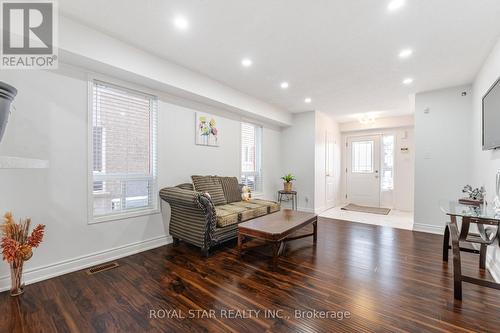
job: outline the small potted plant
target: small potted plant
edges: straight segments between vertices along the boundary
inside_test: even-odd
[[[9,212],[4,215],[4,223],[0,225],[1,241],[0,246],[3,255],[3,259],[10,264],[11,278],[11,296],[18,296],[24,292],[24,285],[22,282],[23,266],[25,261],[29,260],[33,254],[32,250],[41,244],[44,235],[45,225],[37,225],[29,235],[29,231],[31,222],[29,218],[22,220],[17,224],[14,220],[12,214]]]
[[[280,178],[284,180],[284,191],[287,192],[291,192],[292,190],[292,181],[296,179],[291,173],[287,174]]]

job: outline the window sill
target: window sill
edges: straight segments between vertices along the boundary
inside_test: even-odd
[[[95,224],[114,221],[132,218],[151,215],[155,215],[160,214],[160,210],[157,208],[155,209],[151,209],[139,210],[122,213],[102,216],[96,217],[90,217],[88,223],[89,224]]]

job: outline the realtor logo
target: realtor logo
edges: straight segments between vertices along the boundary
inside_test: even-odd
[[[35,0],[29,1],[1,0],[1,7],[2,30],[1,37],[1,57],[0,68],[5,69],[53,69],[57,68],[58,61],[56,42],[57,18],[56,7],[54,2],[50,0]]]

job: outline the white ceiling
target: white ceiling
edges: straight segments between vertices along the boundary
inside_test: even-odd
[[[387,10],[388,0],[135,0],[59,0],[59,8],[63,14],[124,41],[210,77],[248,94],[291,112],[298,112],[315,109],[328,113],[344,121],[349,114],[383,111],[385,115],[412,113],[408,96],[416,92],[456,85],[471,83],[484,60],[500,35],[500,0],[406,0],[406,6],[391,14]],[[172,21],[176,14],[183,14],[190,22],[189,30],[181,32],[173,28]],[[407,47],[414,49],[414,56],[403,61],[398,58],[399,51]],[[239,62],[243,57],[252,58],[254,65],[244,69]],[[405,77],[413,77],[416,81],[409,87],[400,84]],[[289,90],[280,90],[280,82],[285,80],[290,83]],[[308,105],[303,102],[307,95],[314,101]]]

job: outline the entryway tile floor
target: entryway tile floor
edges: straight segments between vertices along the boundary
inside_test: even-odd
[[[376,225],[387,226],[401,229],[412,230],[414,221],[413,212],[407,212],[395,210],[391,210],[388,215],[383,215],[367,213],[348,211],[341,210],[341,207],[335,207],[318,214],[322,217],[335,219],[355,222]]]

